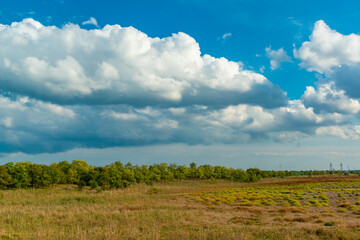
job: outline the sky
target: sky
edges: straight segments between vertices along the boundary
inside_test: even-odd
[[[115,161],[130,162],[137,164],[169,163],[188,164],[192,162],[246,169],[252,167],[268,170],[328,169],[331,163],[335,168],[360,169],[360,125],[359,121],[360,103],[360,16],[357,10],[360,4],[354,1],[313,1],[208,1],[204,0],[144,1],[81,1],[58,0],[50,1],[24,1],[1,1],[0,9],[0,163],[11,161],[28,161],[47,164],[57,161],[83,159],[94,165],[105,165]]]

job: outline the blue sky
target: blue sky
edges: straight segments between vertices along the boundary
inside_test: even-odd
[[[306,88],[304,82],[311,85],[317,80],[314,75],[297,67],[298,60],[293,59],[295,64],[286,64],[280,71],[271,71],[268,60],[265,55],[265,48],[271,46],[275,49],[283,47],[290,55],[293,49],[293,44],[300,45],[310,37],[314,23],[318,20],[323,20],[333,28],[344,34],[356,33],[360,27],[360,17],[356,11],[360,4],[354,1],[344,1],[340,4],[336,1],[329,1],[325,4],[321,1],[222,1],[156,1],[114,1],[110,0],[98,1],[68,1],[64,0],[44,1],[22,1],[5,1],[0,3],[1,11],[1,24],[9,24],[15,21],[20,21],[24,18],[32,18],[46,25],[55,25],[60,27],[69,22],[81,25],[85,21],[92,17],[96,18],[100,27],[110,24],[118,24],[125,27],[132,26],[152,37],[165,37],[178,32],[185,32],[194,38],[200,44],[201,52],[216,57],[224,57],[233,61],[242,61],[248,67],[258,71],[263,65],[266,76],[273,82],[280,85],[287,92],[289,97],[295,99],[300,97]],[[223,41],[219,40],[225,33],[231,33],[231,37]],[[94,28],[90,25],[81,27],[88,28]]]
[[[97,166],[119,160],[138,163],[171,162],[186,164],[192,161],[243,168],[254,167],[267,169],[314,169],[327,169],[331,161],[334,166],[342,162],[350,168],[360,168],[358,145],[360,137],[359,113],[360,109],[360,35],[360,17],[356,11],[360,4],[353,1],[329,1],[325,4],[321,1],[113,1],[79,1],[58,0],[54,1],[8,1],[0,3],[0,131],[0,153],[2,162],[25,160],[45,163],[82,158]]]

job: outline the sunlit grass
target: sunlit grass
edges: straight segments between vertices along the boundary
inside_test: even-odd
[[[356,205],[360,205],[360,201],[357,201],[352,204],[346,201],[345,194],[350,195],[349,198],[360,193],[360,182],[334,182],[332,183],[325,183],[303,184],[288,186],[281,186],[259,187],[228,189],[220,191],[212,191],[189,194],[188,199],[199,203],[203,203],[208,205],[217,204],[215,205],[224,204],[238,206],[290,206],[321,207],[325,207],[329,206],[329,201],[328,194],[333,192],[337,193],[337,200],[340,201],[339,207],[349,208],[351,210],[356,210]]]
[[[250,184],[220,180],[214,181],[188,180],[176,182],[160,182],[150,186],[143,184],[137,184],[125,189],[102,191],[86,188],[81,191],[73,185],[61,185],[46,189],[27,189],[0,191],[0,239],[176,239],[325,239],[356,239],[359,233],[360,219],[360,211],[357,207],[359,201],[355,195],[360,193],[359,182],[321,183],[286,185],[277,185],[277,183],[291,182],[291,179],[272,179]]]

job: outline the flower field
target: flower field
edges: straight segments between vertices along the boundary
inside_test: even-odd
[[[287,186],[248,187],[205,192],[193,193],[185,196],[189,201],[193,201],[205,204],[209,206],[214,205],[219,205],[223,204],[231,206],[274,206],[291,207],[289,206],[310,208],[314,207],[318,208],[331,206],[332,207],[344,208],[355,211],[360,203],[360,182],[356,181],[354,182],[339,182],[323,183],[303,184]]]

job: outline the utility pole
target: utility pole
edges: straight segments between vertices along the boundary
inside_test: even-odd
[[[343,165],[344,164],[340,163],[340,171],[343,171]]]
[[[332,165],[332,163],[330,163],[330,171],[332,171],[333,170]]]

